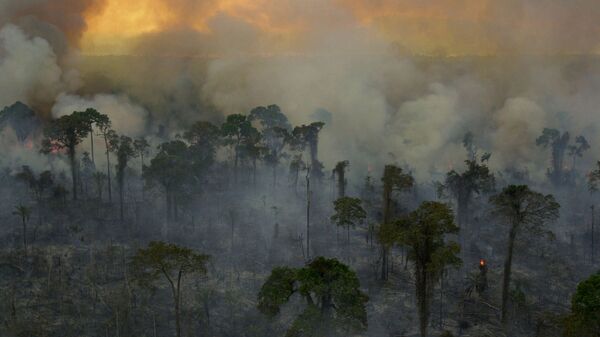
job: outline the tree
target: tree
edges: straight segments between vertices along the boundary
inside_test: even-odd
[[[121,135],[123,136],[112,138],[110,144],[110,150],[115,153],[117,157],[116,174],[119,190],[120,212],[120,216],[121,220],[124,220],[124,189],[125,173],[129,160],[138,156],[133,144],[133,140],[129,137]]]
[[[249,142],[257,137],[258,131],[257,129],[253,127],[247,116],[240,114],[235,114],[227,116],[226,120],[221,127],[221,132],[225,139],[225,143],[233,148],[234,152],[234,180],[236,184],[238,181],[238,166],[241,150],[242,152],[242,146]]]
[[[598,272],[582,282],[576,287],[578,288],[572,298],[571,312],[565,321],[565,336],[570,337],[600,337],[600,272]]]
[[[323,170],[323,164],[318,159],[318,146],[319,134],[325,124],[322,122],[315,122],[308,125],[303,125],[293,128],[289,142],[293,148],[303,151],[308,147],[310,152],[310,164],[312,177],[320,181],[323,175],[322,168]]]
[[[105,150],[107,165],[107,170],[106,174],[109,200],[110,203],[112,203],[112,192],[110,160],[110,144],[112,140],[117,137],[116,132],[111,129],[112,124],[109,118],[105,115],[100,115],[96,121],[96,125],[99,130],[99,135],[103,137],[106,151]]]
[[[521,231],[526,230],[541,233],[543,226],[546,222],[554,220],[558,218],[560,205],[557,203],[552,195],[546,195],[530,190],[528,186],[524,185],[509,185],[500,193],[491,197],[490,202],[493,206],[492,213],[508,222],[509,229],[507,254],[505,259],[504,268],[502,294],[501,320],[505,326],[507,322],[507,308],[509,295],[514,245],[518,235]]]
[[[54,179],[52,173],[49,171],[43,171],[37,176],[29,166],[23,166],[21,172],[17,173],[16,178],[24,182],[29,188],[32,193],[33,197],[36,202],[38,211],[38,225],[41,225],[42,219],[42,215],[43,201],[44,193],[52,187],[54,183]]]
[[[548,169],[548,176],[554,185],[561,185],[565,181],[564,168],[564,161],[565,151],[567,150],[570,138],[570,134],[567,132],[562,133],[558,130],[554,129],[545,128],[540,136],[536,140],[536,145],[545,148],[551,148],[551,161],[552,165],[550,169]]]
[[[348,244],[350,239],[350,227],[355,227],[357,222],[361,222],[365,219],[367,215],[365,210],[361,207],[362,201],[358,198],[346,197],[342,197],[334,201],[334,206],[335,214],[331,217],[331,221],[333,221],[337,226],[346,227],[347,231],[347,238]]]
[[[567,148],[570,150],[568,154],[572,157],[572,171],[575,171],[576,161],[577,158],[582,158],[584,152],[590,149],[590,145],[585,137],[580,135],[576,137],[575,141],[575,145],[571,145]]]
[[[73,199],[77,201],[77,175],[76,148],[89,133],[89,122],[86,118],[82,118],[80,114],[75,113],[63,116],[50,122],[48,126],[44,130],[44,138],[42,142],[42,153],[54,153],[66,149],[71,169]]]
[[[150,287],[162,277],[167,281],[171,289],[174,302],[174,309],[176,321],[176,333],[177,337],[181,336],[181,316],[180,311],[181,307],[182,281],[185,275],[196,273],[197,274],[206,274],[206,264],[209,258],[208,255],[197,254],[193,250],[175,245],[162,242],[151,242],[147,248],[139,249],[136,254],[132,257],[132,266],[138,282],[143,286]]]
[[[31,214],[31,210],[28,206],[20,205],[15,207],[15,211],[13,211],[13,215],[19,216],[18,217],[22,220],[23,239],[24,249],[26,253],[27,251],[27,224],[29,220]]]
[[[93,178],[98,199],[100,201],[102,200],[102,196],[105,182],[107,178],[106,174],[102,172],[96,172],[93,174]]]
[[[472,199],[474,195],[493,191],[495,187],[495,178],[485,163],[489,158],[489,153],[482,156],[480,161],[474,160],[469,160],[465,161],[467,168],[462,174],[454,170],[447,173],[445,182],[438,187],[439,194],[443,197],[447,193],[456,200],[457,208],[457,217],[458,223],[464,231],[467,227],[470,221],[469,214],[470,214],[469,207]]]
[[[445,236],[449,234],[457,234],[459,229],[454,222],[454,215],[449,206],[443,203],[428,201],[422,203],[418,208],[406,216],[401,218],[392,225],[387,227],[382,239],[390,244],[397,244],[408,247],[408,259],[412,261],[414,267],[415,285],[417,304],[420,322],[420,332],[422,337],[426,337],[430,313],[430,305],[433,294],[433,288],[447,266],[459,266],[462,262],[457,255],[460,251],[460,246],[454,242],[446,242]]]
[[[164,189],[166,201],[167,220],[177,219],[177,202],[176,193],[188,179],[192,171],[192,163],[189,157],[188,146],[183,141],[177,140],[164,143],[158,146],[158,153],[151,161],[149,166],[144,167],[143,176],[147,184],[151,185],[156,182]]]
[[[360,332],[365,330],[367,326],[367,315],[365,305],[369,298],[360,289],[360,284],[355,272],[337,260],[318,257],[301,268],[278,267],[273,270],[258,294],[258,309],[264,314],[270,317],[276,316],[280,311],[282,306],[287,303],[294,294],[298,294],[307,302],[304,310],[296,319],[288,330],[285,336],[309,336],[313,337],[322,336],[348,336],[350,332]]]
[[[346,169],[347,169],[349,165],[349,161],[345,160],[345,161],[338,162],[332,172],[334,176],[337,176],[337,178],[338,198],[342,198],[345,197],[345,190],[347,183],[347,181],[345,177]]]
[[[414,179],[410,173],[404,173],[403,169],[394,165],[385,165],[384,172],[382,179],[383,187],[383,218],[380,227],[380,231],[385,231],[385,227],[392,224],[394,212],[393,206],[393,193],[396,191],[404,191],[414,187]],[[381,243],[382,266],[381,271],[381,280],[388,280],[388,264],[389,246],[384,239]]]
[[[272,167],[273,173],[273,185],[277,185],[277,168],[283,154],[283,150],[290,136],[289,133],[292,128],[286,115],[282,113],[280,107],[276,105],[271,105],[267,107],[255,107],[250,113],[249,118],[252,122],[256,120],[260,122],[262,135],[267,149],[268,149],[264,159],[267,164]]]
[[[81,112],[75,112],[79,117],[87,122],[88,127],[88,131],[90,135],[91,157],[92,162],[95,163],[94,149],[94,145],[93,134],[94,134],[93,129],[94,124],[98,125],[104,122],[109,117],[100,113],[96,110],[92,108],[86,110]]]
[[[133,141],[133,145],[134,149],[138,156],[140,156],[141,164],[141,171],[139,172],[143,172],[143,168],[145,164],[144,159],[149,153],[148,149],[149,149],[150,145],[147,140],[143,137],[139,137],[141,138],[138,138]]]

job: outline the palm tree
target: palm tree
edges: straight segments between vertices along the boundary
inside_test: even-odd
[[[541,232],[543,226],[546,222],[554,220],[558,218],[560,205],[557,203],[552,195],[546,195],[530,190],[527,185],[510,185],[500,193],[491,197],[490,201],[493,206],[492,213],[505,219],[508,223],[509,229],[509,233],[507,253],[504,266],[504,270],[502,294],[501,321],[506,327],[507,319],[507,310],[514,244],[518,235],[523,229],[536,232]]]
[[[27,251],[27,223],[29,220],[31,213],[31,209],[28,207],[21,204],[22,205],[15,206],[15,210],[12,214],[20,217],[22,222],[23,232],[23,242],[25,251]]]

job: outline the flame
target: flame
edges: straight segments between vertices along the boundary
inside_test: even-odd
[[[479,263],[481,267],[487,266],[486,265],[487,263],[485,259],[481,258]]]

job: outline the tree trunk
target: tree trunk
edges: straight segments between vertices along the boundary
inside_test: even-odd
[[[119,188],[120,209],[120,218],[122,222],[124,219],[124,189],[123,184],[124,184],[121,180],[119,183],[120,187]],[[122,181],[122,178],[121,179]]]
[[[27,254],[27,222],[25,217],[23,215],[22,219],[23,233],[23,241],[25,253]]]
[[[307,236],[306,241],[307,245],[306,249],[307,255],[307,260],[310,260],[310,211],[311,201],[310,180],[310,174],[311,170],[309,169],[308,168],[306,178],[307,198],[306,219],[306,230]]]
[[[93,129],[94,128],[90,127],[90,136],[91,154],[91,159],[93,164],[95,165],[94,145],[93,134]]]
[[[72,178],[72,182],[73,200],[77,200],[77,172],[75,155],[75,148],[74,146],[70,148],[69,149],[69,157],[71,169]]]
[[[107,164],[107,177],[108,189],[109,203],[112,203],[112,192],[111,179],[110,160],[109,150],[108,139],[106,135],[106,133],[104,137],[105,141],[106,152]]]
[[[516,236],[516,226],[517,225],[513,224],[510,231],[509,236],[507,255],[504,266],[504,270],[502,292],[501,320],[504,327],[506,327],[507,321],[507,309],[509,296],[510,284],[512,265],[513,252],[514,244]]]
[[[428,281],[429,283],[426,267],[424,266],[422,267],[417,267],[415,272],[416,274],[416,290],[417,300],[419,319],[419,323],[420,333],[421,337],[427,337],[427,330],[429,319],[429,304]]]

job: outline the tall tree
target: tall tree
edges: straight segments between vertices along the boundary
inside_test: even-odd
[[[89,121],[78,114],[75,113],[63,116],[50,122],[44,130],[44,138],[42,142],[42,147],[41,152],[46,154],[58,152],[64,149],[67,153],[71,169],[72,183],[72,189],[73,199],[77,201],[77,173],[76,148],[89,133]]]
[[[537,232],[542,232],[543,227],[546,222],[554,220],[558,218],[560,205],[557,203],[552,195],[546,195],[530,190],[528,186],[524,185],[509,185],[500,193],[491,197],[490,202],[493,206],[493,214],[498,216],[506,221],[509,231],[508,235],[507,250],[504,266],[504,270],[502,292],[502,300],[501,315],[502,322],[505,326],[507,322],[507,310],[510,286],[514,245],[518,235],[521,231],[526,230]]]
[[[257,129],[253,127],[247,116],[240,114],[235,114],[227,116],[226,121],[222,124],[221,129],[222,134],[225,139],[225,143],[233,148],[234,154],[234,180],[236,184],[238,181],[238,170],[240,155],[244,145],[257,137],[256,134],[259,133]]]
[[[113,139],[117,137],[116,133],[112,128],[112,124],[108,116],[104,115],[100,115],[96,121],[96,125],[99,131],[99,135],[102,136],[105,144],[105,150],[107,166],[106,167],[107,171],[106,173],[109,202],[112,203],[112,186],[110,158],[110,144]]]
[[[148,156],[149,155],[149,151],[150,145],[147,140],[143,137],[139,137],[141,138],[136,138],[133,142],[134,149],[139,157],[140,157],[141,163],[141,171],[139,172],[143,172],[143,168],[145,164],[144,158]]]
[[[179,140],[164,143],[158,146],[158,153],[151,161],[149,166],[144,167],[143,177],[148,184],[158,183],[164,190],[166,201],[167,220],[177,219],[177,200],[176,193],[180,190],[182,186],[189,178],[192,171],[192,162],[190,161],[188,148],[187,144]]]
[[[545,148],[551,148],[551,167],[548,171],[548,176],[554,185],[559,185],[563,184],[565,180],[564,167],[564,161],[565,153],[568,148],[570,138],[570,134],[567,132],[562,133],[558,130],[554,129],[545,128],[540,136],[536,140],[536,145]]]
[[[577,136],[575,140],[575,144],[568,147],[569,151],[569,153],[568,153],[572,158],[572,166],[571,170],[575,172],[576,164],[576,160],[577,158],[581,158],[583,157],[583,153],[591,148],[586,138],[585,137],[580,135],[581,136]]]
[[[176,322],[176,336],[181,337],[181,298],[183,291],[182,282],[185,275],[192,274],[206,274],[206,266],[209,256],[196,253],[193,250],[175,245],[162,242],[151,242],[147,248],[139,249],[132,259],[132,264],[134,272],[139,283],[143,286],[150,286],[155,283],[162,277],[167,281],[172,293],[174,304],[174,310]]]
[[[347,181],[345,177],[346,171],[349,165],[349,161],[345,160],[345,161],[338,162],[333,170],[333,175],[337,177],[338,198],[342,198],[346,195],[345,191],[346,189]]]
[[[410,173],[404,173],[403,169],[394,165],[386,165],[382,179],[383,187],[383,215],[382,222],[379,229],[385,231],[385,227],[393,223],[394,211],[394,205],[393,196],[394,192],[401,192],[410,189],[414,186],[414,179]],[[381,243],[381,254],[382,258],[381,267],[381,280],[387,280],[389,272],[388,267],[389,263],[388,258],[390,246],[384,239]]]
[[[452,210],[446,204],[428,201],[421,204],[419,208],[395,222],[392,226],[388,226],[382,240],[387,240],[389,244],[399,244],[408,248],[408,258],[413,262],[417,303],[420,322],[420,332],[422,337],[427,337],[427,330],[430,313],[430,305],[433,295],[433,289],[435,284],[441,277],[444,270],[447,266],[459,266],[462,262],[457,255],[460,251],[460,246],[455,242],[446,242],[445,237],[449,234],[457,234],[460,230],[454,222],[454,216]]]
[[[286,333],[287,337],[347,336],[351,333],[364,331],[367,326],[367,315],[365,305],[368,300],[367,296],[360,291],[360,284],[355,272],[337,260],[317,257],[302,268],[276,267],[271,273],[262,287],[258,295],[258,309],[263,313],[271,317],[275,316],[281,311],[281,307],[288,302],[293,294],[298,294],[307,302],[304,310],[296,319]]]
[[[310,164],[312,177],[319,181],[322,179],[323,174],[322,170],[324,165],[318,160],[318,150],[319,134],[325,124],[322,122],[315,122],[308,125],[302,125],[294,128],[291,134],[291,143],[293,147],[302,151],[308,147],[310,155]]]
[[[495,185],[495,177],[490,171],[486,163],[489,158],[489,153],[482,156],[480,161],[474,160],[475,161],[467,160],[466,162],[467,168],[464,172],[460,173],[454,170],[448,172],[444,183],[438,187],[438,191],[441,196],[449,195],[456,200],[457,210],[457,220],[464,232],[467,228],[470,220],[469,216],[470,212],[469,207],[474,196],[475,195],[494,191]]]
[[[90,108],[86,110],[79,112],[75,112],[79,117],[87,122],[88,126],[88,130],[90,137],[91,155],[91,159],[93,163],[95,163],[94,142],[93,136],[94,134],[93,126],[104,122],[109,117],[102,114],[95,109]]]
[[[575,294],[572,297],[571,312],[565,321],[565,337],[600,337],[600,271],[578,284]]]
[[[276,186],[277,182],[277,169],[283,154],[283,150],[290,136],[289,132],[292,128],[286,115],[282,113],[280,107],[276,105],[271,105],[267,107],[259,107],[255,108],[250,112],[249,119],[252,121],[259,121],[265,145],[267,149],[264,159],[267,165],[271,166],[273,173],[273,185]]]
[[[361,204],[363,204],[359,198],[346,197],[342,197],[334,201],[334,207],[335,213],[330,219],[338,226],[347,228],[347,241],[349,244],[350,236],[350,228],[355,227],[358,222],[363,222],[367,215]]]
[[[29,220],[31,213],[31,209],[28,207],[23,205],[19,205],[15,207],[15,211],[13,211],[13,215],[17,216],[21,219],[22,225],[23,239],[23,243],[25,252],[27,252],[27,224]]]
[[[116,175],[119,188],[120,217],[124,221],[124,203],[125,181],[125,173],[129,160],[138,156],[133,144],[133,140],[129,137],[121,135],[123,136],[112,138],[110,144],[110,150],[115,153],[117,158]]]

